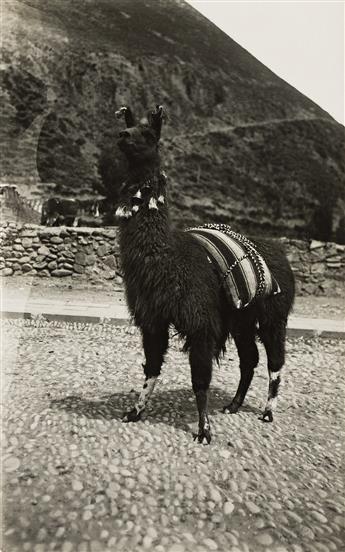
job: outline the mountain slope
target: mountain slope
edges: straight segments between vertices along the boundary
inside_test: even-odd
[[[168,117],[162,141],[162,149],[170,179],[173,217],[177,223],[219,220],[233,224],[236,229],[270,234],[309,235],[326,239],[334,237],[341,218],[343,174],[343,128],[320,108],[278,77],[188,5],[178,0],[4,0],[4,50],[2,70],[3,86],[3,124],[1,138],[3,146],[2,178],[23,181],[29,177],[39,185],[35,188],[41,195],[47,193],[44,182],[55,182],[59,193],[70,195],[88,195],[106,190],[111,200],[115,200],[118,186],[124,175],[123,160],[116,146],[117,134],[123,124],[115,120],[113,111],[123,104],[132,105],[140,116],[158,102],[166,106]]]

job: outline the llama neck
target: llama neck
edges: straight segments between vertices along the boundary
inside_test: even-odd
[[[120,231],[121,253],[124,258],[139,259],[145,258],[145,262],[149,262],[150,259],[159,258],[163,251],[167,252],[171,244],[171,232],[170,221],[166,197],[161,196],[161,201],[158,200],[162,181],[165,177],[161,174],[159,156],[155,160],[140,164],[130,164],[129,168],[127,181],[130,185],[135,184],[142,190],[148,184],[152,190],[152,194],[155,199],[155,207],[151,208],[147,201],[141,206],[139,206],[137,212],[132,212],[131,217],[120,222]],[[133,255],[135,249],[138,255]]]
[[[166,266],[171,264],[172,257],[174,257],[173,237],[171,231],[168,210],[166,205],[161,205],[158,210],[150,210],[147,208],[139,212],[134,216],[120,224],[120,249],[122,270],[127,291],[129,283],[135,280],[136,293],[144,293],[152,291],[152,286],[157,286],[161,279],[162,272],[164,272]]]
[[[128,180],[134,182],[143,182],[147,180],[153,179],[158,177],[160,173],[160,159],[158,153],[157,156],[153,159],[143,161],[129,162],[128,171]]]

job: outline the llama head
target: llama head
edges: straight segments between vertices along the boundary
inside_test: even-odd
[[[127,129],[119,133],[119,139],[118,144],[121,151],[126,155],[131,171],[131,176],[123,185],[120,191],[120,206],[115,213],[121,218],[129,218],[145,206],[150,210],[158,210],[159,206],[165,204],[166,190],[166,176],[159,168],[159,162],[158,145],[160,137],[163,117],[163,106],[156,106],[155,110],[149,113],[147,117],[147,123],[136,124],[132,111],[127,107],[123,107],[115,113],[119,117],[124,117]]]
[[[130,164],[140,164],[154,161],[158,156],[158,145],[160,137],[163,115],[163,110],[162,106],[156,106],[156,109],[148,114],[147,118],[148,122],[136,124],[132,111],[127,107],[123,107],[116,113],[117,117],[124,117],[127,128],[119,133],[118,145],[120,149],[124,154],[128,160]]]

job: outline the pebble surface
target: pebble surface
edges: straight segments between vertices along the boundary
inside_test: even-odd
[[[289,340],[278,408],[274,424],[264,424],[258,418],[265,405],[268,381],[263,351],[259,343],[261,359],[242,410],[237,415],[224,415],[220,411],[236,390],[239,375],[237,355],[232,342],[219,367],[215,365],[210,397],[210,418],[214,438],[210,446],[198,445],[191,437],[197,426],[197,415],[190,383],[188,359],[181,351],[182,343],[173,337],[163,370],[143,420],[135,424],[122,424],[121,414],[130,408],[143,382],[142,366],[143,356],[139,332],[132,327],[46,322],[46,320],[3,321],[4,410],[3,423],[4,552],[122,552],[210,552],[322,552],[342,550],[344,539],[344,473],[341,462],[344,427],[344,374],[341,359],[345,355],[342,342],[316,338]]]

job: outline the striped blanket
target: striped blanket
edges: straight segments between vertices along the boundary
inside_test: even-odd
[[[228,225],[214,224],[209,224],[202,226],[185,230],[192,234],[204,247],[210,262],[215,265],[220,275],[229,301],[238,309],[245,308],[254,298],[267,295],[280,293],[280,288],[263,258],[258,252],[254,244],[244,236],[233,231]]]

